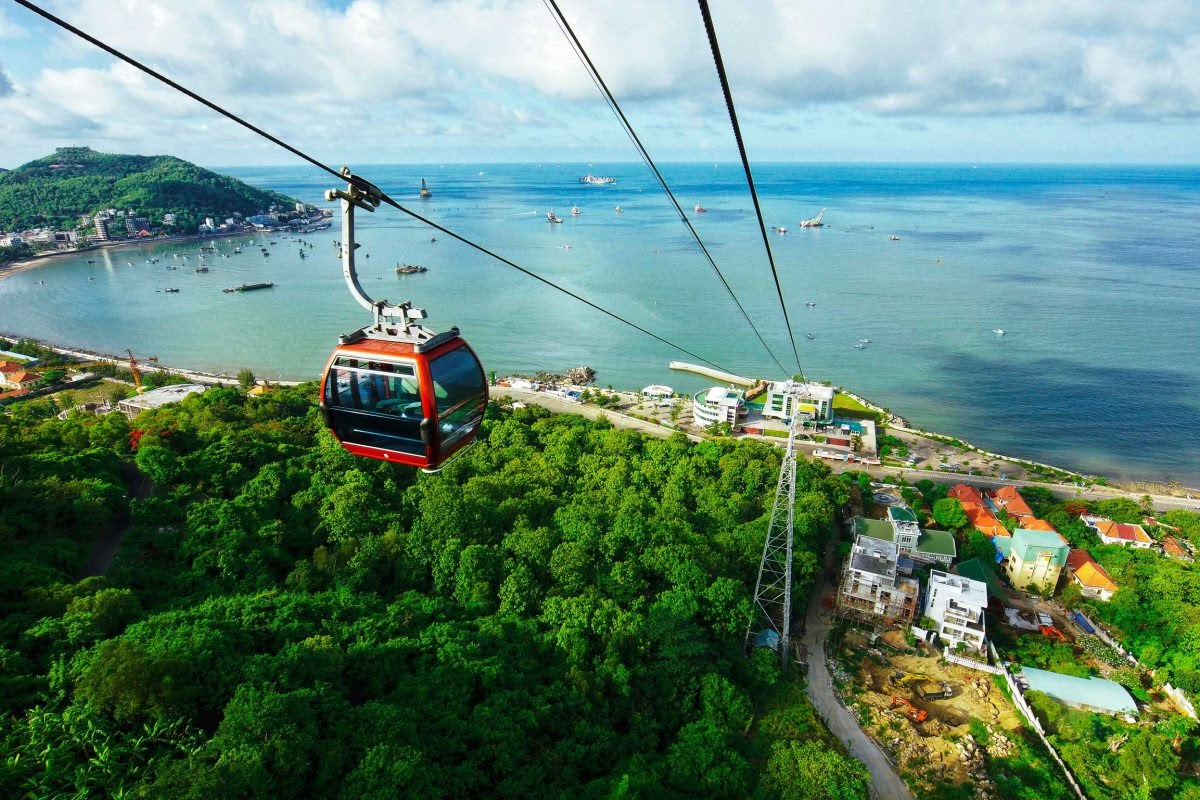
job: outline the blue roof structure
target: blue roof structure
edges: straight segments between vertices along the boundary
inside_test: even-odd
[[[1112,714],[1124,713],[1137,714],[1137,707],[1132,697],[1124,687],[1112,681],[1095,677],[1081,678],[1024,666],[1021,672],[1031,690],[1040,691],[1068,705],[1094,711]]]
[[[996,562],[998,563],[1008,558],[1011,551],[1012,542],[1012,538],[1007,536],[996,536],[992,538],[992,542],[997,552]]]

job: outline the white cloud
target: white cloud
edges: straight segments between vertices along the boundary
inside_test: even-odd
[[[378,150],[393,159],[437,146],[434,137],[455,138],[447,147],[475,147],[484,161],[491,145],[591,141],[622,140],[590,80],[544,5],[528,0],[354,0],[346,4],[301,0],[246,3],[242,0],[65,0],[53,8],[65,19],[280,136],[336,152]],[[851,0],[840,4],[766,0],[753,4],[714,0],[714,19],[741,118],[769,136],[803,135],[805,109],[850,124],[895,116],[914,131],[934,121],[1036,114],[1098,122],[1188,120],[1200,116],[1200,6],[1186,0],[1148,0],[1135,4],[1105,0],[1014,0],[983,4],[938,0],[916,6],[885,0]],[[23,47],[20,73],[0,73],[0,98],[16,128],[11,143],[46,149],[39,131],[51,119],[89,120],[88,131],[141,150],[166,151],[178,135],[229,136],[230,124],[154,81],[24,14],[0,10],[0,36],[40,42],[36,52]],[[638,127],[659,132],[679,148],[719,146],[728,135],[724,106],[699,12],[691,0],[644,3],[559,0],[564,12],[603,76]],[[220,146],[251,140],[242,133]]]

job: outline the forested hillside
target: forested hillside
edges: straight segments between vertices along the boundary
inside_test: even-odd
[[[866,798],[867,773],[828,741],[797,683],[783,680],[769,651],[745,659],[741,646],[780,453],[758,443],[661,441],[576,417],[490,410],[480,444],[436,476],[353,458],[320,429],[309,386],[248,398],[233,389],[215,389],[127,424],[117,416],[37,420],[28,405],[0,419],[0,535],[7,557],[0,565],[0,737],[4,760],[2,797],[469,797],[574,798],[651,797]],[[797,576],[806,581],[844,488],[820,465],[800,463]],[[75,581],[86,552],[127,502],[120,465],[130,460],[155,483],[151,498],[133,503],[133,525],[108,576]]]
[[[86,147],[60,148],[53,154],[0,174],[0,230],[22,230],[40,227],[73,229],[81,215],[92,215],[103,209],[133,210],[159,225],[165,212],[178,214],[177,229],[191,232],[207,215],[221,220],[235,213],[251,215],[267,210],[272,204],[291,210],[296,200],[278,193],[254,188],[234,178],[215,173],[171,156],[141,156],[98,153]]]

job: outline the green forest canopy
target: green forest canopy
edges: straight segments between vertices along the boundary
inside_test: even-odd
[[[778,449],[756,442],[657,440],[597,422],[530,409],[489,413],[479,445],[435,476],[351,457],[321,428],[309,385],[249,398],[232,389],[215,389],[126,423],[119,415],[38,420],[29,405],[0,420],[0,538],[8,556],[0,565],[0,738],[6,761],[0,784],[2,796],[339,797],[651,797],[866,798],[868,777],[862,765],[838,752],[795,682],[781,681],[773,654],[742,655],[753,581],[780,457]],[[823,465],[800,462],[797,501],[797,592],[816,574],[817,553],[846,490]],[[126,504],[123,465],[130,460],[155,483],[152,497],[133,503],[133,525],[107,577],[75,580],[89,547]]]
[[[59,148],[55,153],[0,174],[0,230],[18,231],[33,228],[74,229],[81,216],[91,216],[104,209],[132,210],[159,226],[165,213],[178,214],[177,228],[191,232],[207,216],[222,220],[236,213],[250,215],[267,211],[272,204],[290,210],[297,201],[276,192],[254,188],[232,177],[221,175],[172,156],[143,156],[98,153],[86,147]]]

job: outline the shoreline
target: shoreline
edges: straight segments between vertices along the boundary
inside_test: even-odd
[[[238,231],[231,232],[204,234],[191,234],[164,238],[160,237],[140,240],[123,240],[70,250],[56,250],[40,254],[32,258],[0,265],[0,281],[13,276],[54,262],[55,259],[109,250],[120,250],[133,247],[142,247],[155,244],[170,244],[216,238],[230,238],[240,236],[256,236],[260,231]]]
[[[1176,482],[1117,480],[1108,476],[1086,476],[1077,471],[1024,458],[991,452],[978,447],[963,439],[911,427],[903,417],[884,409],[853,392],[838,386],[837,389],[870,409],[886,416],[886,426],[904,433],[923,437],[949,445],[955,442],[968,452],[1009,462],[1053,470],[1085,480],[1102,477],[1110,488],[1126,491],[1142,491],[1155,495],[1190,498],[1200,495],[1200,488],[1188,487]],[[31,341],[58,354],[85,361],[109,361],[119,364],[128,363],[128,357],[65,346],[33,337],[23,336],[7,331],[0,331],[0,338],[16,341],[20,340]],[[142,371],[157,371],[182,376],[200,385],[237,384],[237,375],[190,370],[157,364],[141,364]],[[278,385],[298,385],[308,381],[266,381]],[[920,475],[922,470],[908,469],[909,474]],[[961,477],[971,478],[969,474]]]

